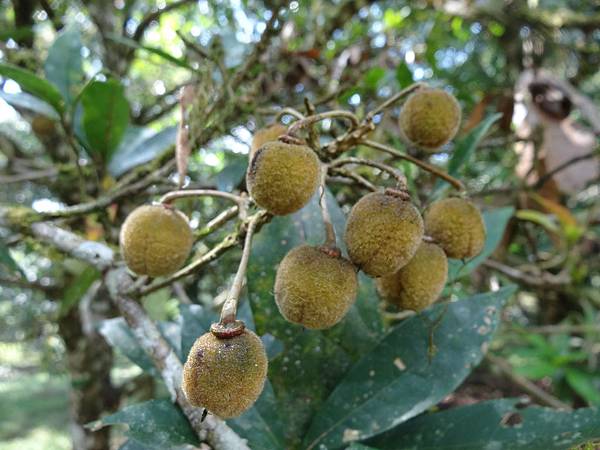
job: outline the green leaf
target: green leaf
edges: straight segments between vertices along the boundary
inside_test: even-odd
[[[89,147],[90,154],[100,156],[103,161],[109,161],[113,153],[119,144],[126,130],[129,120],[129,106],[124,94],[123,86],[116,80],[110,79],[106,81],[92,81],[83,90],[80,98],[83,109],[82,124]]]
[[[21,108],[53,119],[58,120],[59,116],[53,107],[45,101],[39,99],[39,98],[25,92],[13,93],[14,94],[3,92],[5,91],[0,90],[0,98],[4,99],[9,104],[17,108]]]
[[[64,108],[64,102],[60,93],[52,84],[36,75],[32,72],[10,64],[0,63],[0,76],[11,79],[20,85],[21,89],[48,103],[61,115]]]
[[[167,400],[151,400],[146,402],[132,405],[89,425],[91,429],[96,430],[108,425],[115,425],[124,424],[128,426],[126,435],[136,441],[153,449],[158,449],[162,450],[186,444],[198,445],[199,441],[185,416],[179,408]]]
[[[32,27],[18,27],[16,28],[11,28],[4,30],[0,31],[0,41],[6,41],[12,39],[16,41],[23,40],[30,38],[33,38],[34,34]]]
[[[479,450],[483,449],[538,450],[563,450],[592,439],[600,438],[600,411],[596,408],[584,408],[572,412],[558,411],[549,408],[533,407],[522,409],[517,408],[518,399],[503,399],[482,402],[474,405],[459,407],[442,412],[422,415],[368,442],[383,450],[390,450],[416,448],[423,450]]]
[[[153,450],[153,447],[150,447],[143,444],[138,441],[134,440],[136,439],[129,438],[124,444],[120,446],[118,450]]]
[[[505,229],[508,222],[514,213],[514,207],[504,207],[484,212],[483,216],[486,228],[486,240],[482,252],[477,256],[466,262],[466,264],[459,260],[449,259],[448,280],[454,280],[467,275],[489,257],[496,249],[500,243],[504,234]]]
[[[187,69],[187,70],[196,71],[190,64],[187,60],[177,58],[162,50],[154,47],[143,45],[136,41],[125,37],[113,34],[108,34],[107,38],[113,41],[121,44],[130,48],[135,49],[143,50],[152,54],[156,55],[165,60],[172,63],[177,66]]]
[[[157,376],[158,374],[151,360],[140,346],[135,337],[123,318],[119,317],[102,321],[99,327],[99,331],[109,344],[113,347],[117,349],[132,362],[153,376]]]
[[[248,157],[244,155],[242,156],[236,156],[235,159],[229,161],[223,170],[218,173],[216,177],[216,181],[218,189],[223,191],[230,192],[240,184],[244,177],[248,166]]]
[[[404,61],[397,66],[395,76],[396,74],[396,79],[400,87],[401,88],[405,88],[413,83],[413,77],[412,73]]]
[[[516,288],[512,286],[497,291],[446,304],[440,304],[406,320],[394,328],[379,344],[352,367],[315,416],[304,440],[307,450],[319,448],[337,449],[349,442],[367,439],[383,432],[417,415],[438,402],[455,389],[481,360],[484,349],[491,339],[498,324],[501,309]],[[437,351],[430,360],[428,346],[430,334],[433,324],[438,318],[442,318],[435,328],[434,341]]]
[[[385,69],[378,67],[374,67],[369,69],[363,77],[364,83],[366,87],[373,90],[377,89],[379,82],[384,78],[385,74]]]
[[[287,322],[278,311],[273,298],[273,287],[276,269],[280,261],[290,249],[305,242],[312,245],[321,245],[325,236],[316,194],[305,208],[291,216],[275,217],[254,239],[248,271],[248,293],[258,334],[270,333],[284,345],[283,351],[270,362],[269,377],[280,405],[280,414],[285,422],[286,448],[291,448],[300,444],[297,440],[303,435],[310,418],[354,361],[367,352],[377,343],[383,331],[378,306],[378,302],[372,280],[365,278],[360,280],[360,291],[356,302],[342,322],[327,331],[308,330],[300,326]],[[333,196],[328,192],[326,197],[338,237],[343,236],[345,217]],[[344,249],[340,238],[337,244]]]
[[[100,277],[101,273],[92,266],[86,266],[75,278],[66,289],[61,300],[59,312],[59,317],[64,317],[81,299],[86,293],[94,282]]]
[[[25,276],[22,270],[19,265],[15,262],[10,253],[9,249],[0,238],[0,266],[4,266],[6,268],[12,273],[17,273],[23,276]]]
[[[267,379],[262,394],[252,408],[239,417],[228,421],[228,423],[239,435],[248,440],[249,447],[253,450],[283,450],[287,448],[284,443],[284,427],[279,413],[280,407],[277,403],[272,387]]]
[[[466,163],[471,155],[494,123],[502,117],[502,114],[498,113],[489,116],[484,119],[472,130],[458,141],[454,149],[452,157],[448,165],[448,173],[453,176],[458,174],[459,169]]]
[[[77,94],[77,88],[82,82],[84,77],[83,66],[81,34],[77,28],[68,28],[60,33],[49,49],[44,68],[46,79],[55,85],[61,93],[67,103],[71,103]]]
[[[218,313],[210,310],[203,306],[194,304],[190,305],[181,303],[179,306],[181,317],[181,346],[182,354],[186,360],[190,350],[197,338],[208,331],[212,323],[218,320]]]
[[[129,126],[126,130],[120,143],[111,158],[108,167],[110,174],[114,177],[118,177],[137,166],[148,162],[159,156],[170,147],[175,145],[177,130],[177,126],[172,126],[165,128],[157,133],[153,129],[133,126]]]
[[[600,393],[598,383],[594,383],[598,377],[578,369],[567,369],[565,374],[567,382],[571,388],[587,401],[590,405],[600,405]]]

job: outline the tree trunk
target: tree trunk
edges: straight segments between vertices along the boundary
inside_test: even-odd
[[[94,431],[84,428],[86,424],[98,419],[105,411],[113,411],[118,404],[118,394],[115,388],[111,385],[110,378],[113,356],[111,348],[91,324],[86,323],[86,313],[82,311],[82,304],[79,309],[75,307],[59,321],[59,332],[65,344],[68,361],[68,368],[71,379],[70,406],[70,413],[71,417],[70,430],[74,450],[109,450],[109,427]]]

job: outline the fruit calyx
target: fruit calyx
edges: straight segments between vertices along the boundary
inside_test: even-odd
[[[317,247],[319,251],[323,252],[324,253],[328,256],[335,258],[340,258],[341,256],[341,250],[338,248],[334,246],[327,245],[323,245]]]
[[[288,134],[285,134],[278,137],[278,141],[288,144],[297,145],[306,145],[306,142],[303,140],[294,136],[292,136]]]
[[[211,333],[217,337],[221,339],[226,339],[241,335],[245,329],[245,322],[238,320],[231,322],[225,322],[213,323],[210,328]]]

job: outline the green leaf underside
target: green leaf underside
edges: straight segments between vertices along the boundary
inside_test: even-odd
[[[455,389],[481,360],[484,349],[491,339],[498,324],[501,308],[515,290],[512,286],[497,291],[450,303],[441,321],[435,330],[434,340],[437,350],[430,363],[428,352],[428,340],[432,322],[443,313],[445,305],[440,304],[406,320],[389,332],[379,345],[363,357],[344,377],[316,415],[304,441],[306,449],[318,448],[322,445],[329,449],[339,448],[350,442],[370,438],[412,418],[438,402]]]
[[[585,408],[570,412],[553,410],[549,408],[533,407],[521,409],[517,406],[519,399],[503,399],[482,402],[474,405],[459,407],[438,413],[424,414],[397,427],[367,443],[381,450],[445,450],[564,450],[589,440],[600,438],[600,410],[596,408]]]
[[[77,93],[76,90],[78,85],[82,83],[84,74],[82,66],[83,62],[81,36],[79,31],[75,28],[68,28],[59,34],[48,51],[48,55],[44,64],[44,68],[46,79],[56,86],[66,101],[71,104]]]
[[[50,104],[59,114],[63,112],[64,107],[63,103],[63,99],[60,93],[52,84],[36,75],[32,72],[10,64],[0,64],[0,76],[11,79],[20,85],[21,89]]]

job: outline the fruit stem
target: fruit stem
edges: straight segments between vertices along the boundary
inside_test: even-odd
[[[357,127],[359,123],[357,116],[351,112],[342,110],[332,110],[312,115],[304,118],[293,123],[288,129],[287,135],[295,136],[300,129],[307,126],[326,119],[331,118],[344,118],[349,120],[352,124],[351,128],[353,129]]]
[[[405,176],[397,170],[385,164],[378,162],[362,158],[352,157],[347,157],[345,158],[340,158],[331,162],[329,165],[329,168],[333,168],[346,165],[352,164],[363,165],[373,167],[385,172],[391,175],[397,182],[400,190],[407,190],[407,182]]]
[[[377,107],[373,110],[368,113],[366,117],[367,120],[370,120],[377,114],[391,106],[394,103],[413,92],[426,86],[425,83],[418,82],[411,85],[395,94],[391,97],[382,103]]]
[[[466,189],[461,181],[453,177],[444,171],[436,167],[418,159],[406,154],[404,154],[395,149],[384,144],[369,140],[364,140],[360,142],[362,144],[389,154],[399,159],[402,159],[412,163],[438,177],[446,181],[459,191],[465,191]]]
[[[175,200],[180,198],[191,197],[205,196],[225,198],[233,201],[238,204],[239,209],[242,210],[244,207],[245,198],[231,193],[216,190],[202,189],[191,189],[189,190],[182,190],[172,191],[164,195],[160,198],[159,202],[165,205],[170,205]]]
[[[221,311],[220,322],[221,326],[236,322],[237,305],[243,287],[247,269],[251,248],[252,239],[257,226],[263,215],[259,213],[251,217],[248,223],[248,227],[246,233],[241,260],[233,282]]]
[[[323,222],[325,230],[325,241],[324,246],[333,248],[337,246],[337,242],[335,230],[331,218],[326,199],[326,183],[328,168],[325,164],[321,169],[320,193],[319,204],[321,209]]]
[[[305,116],[300,112],[293,108],[289,107],[286,107],[277,112],[277,113],[275,117],[275,121],[278,122],[283,116],[288,115],[289,115],[299,120],[301,120],[305,119]]]

